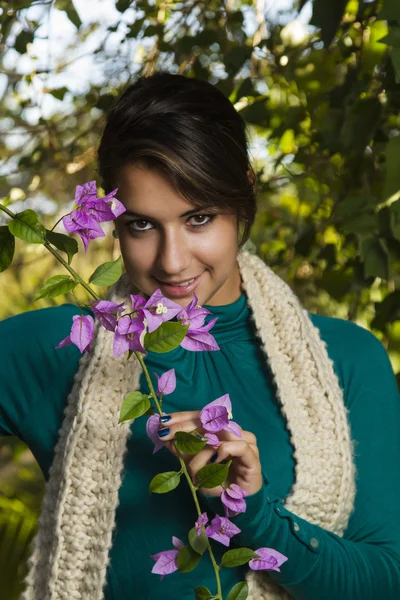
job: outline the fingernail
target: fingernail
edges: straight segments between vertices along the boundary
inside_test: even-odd
[[[158,435],[159,437],[163,437],[167,436],[170,432],[170,428],[165,428],[163,429],[158,431]]]
[[[211,457],[210,462],[214,463],[218,456],[218,453],[216,453]]]
[[[169,421],[171,419],[171,415],[165,415],[160,417],[160,421],[161,423],[165,423]]]

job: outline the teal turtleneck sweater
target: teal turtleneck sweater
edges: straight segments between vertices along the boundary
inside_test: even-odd
[[[234,420],[257,437],[265,484],[259,492],[247,498],[247,512],[232,519],[242,530],[230,543],[254,548],[273,547],[288,557],[279,573],[273,572],[273,578],[297,600],[379,600],[398,600],[400,593],[400,400],[394,375],[384,348],[371,333],[343,320],[310,315],[325,341],[343,390],[355,446],[355,457],[357,474],[355,507],[343,539],[299,518],[285,509],[283,503],[294,482],[295,465],[290,437],[276,398],[276,389],[249,315],[245,293],[231,305],[206,307],[219,319],[212,331],[220,347],[220,352],[189,352],[180,347],[166,354],[149,353],[145,360],[155,386],[156,376],[171,368],[176,369],[177,389],[163,400],[164,412],[200,410],[204,405],[226,393],[231,395]],[[148,484],[156,473],[176,469],[177,460],[165,447],[153,455],[153,445],[145,433],[146,416],[133,422],[125,464],[105,592],[105,600],[194,598],[193,589],[200,584],[216,591],[213,571],[207,554],[193,572],[183,574],[176,572],[164,578],[151,574],[154,553],[172,548],[172,535],[184,540],[196,517],[193,501],[185,483],[166,495],[148,494]],[[80,356],[76,346],[55,350],[57,343],[69,334],[73,315],[78,313],[77,306],[64,305],[25,313],[0,322],[0,435],[16,435],[27,443],[47,478],[63,416],[63,412]],[[225,598],[233,585],[244,578],[245,567],[220,570]],[[201,503],[202,509],[223,514],[220,500],[203,497]],[[217,561],[227,548],[212,540]],[[141,390],[147,393],[147,384],[142,374]]]

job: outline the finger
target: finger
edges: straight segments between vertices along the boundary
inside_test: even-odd
[[[170,441],[174,439],[176,432],[180,431],[189,432],[201,428],[199,433],[202,433],[201,423],[199,419],[189,419],[191,420],[181,421],[176,423],[172,423],[168,422],[167,424],[161,424],[161,428],[159,429],[158,434],[159,438],[163,441]]]
[[[168,423],[168,427],[171,424],[175,424],[182,421],[192,420],[199,419],[200,411],[182,411],[178,412],[174,412],[163,416],[164,418],[169,417],[168,421],[164,421],[164,425]]]

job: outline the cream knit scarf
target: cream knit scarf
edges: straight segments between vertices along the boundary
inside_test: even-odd
[[[141,368],[134,355],[129,362],[123,354],[117,360],[112,357],[112,335],[97,323],[92,355],[84,353],[70,394],[44,497],[41,515],[22,600],[103,600],[104,586],[128,437],[131,433],[129,421],[118,425],[119,410],[124,397],[138,387]],[[324,344],[308,316],[291,290],[259,257],[242,250],[237,255],[243,284],[252,311],[260,340],[276,382],[282,412],[286,419],[295,451],[296,471],[295,483],[285,503],[286,508],[300,517],[342,536],[353,507],[355,493],[353,451],[342,393]],[[287,593],[273,582],[266,572],[248,572],[249,600],[268,600],[289,599]],[[109,298],[117,302],[127,301],[129,292],[136,293],[124,276],[110,291]]]

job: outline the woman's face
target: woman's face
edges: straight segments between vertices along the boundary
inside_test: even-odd
[[[222,305],[231,303],[238,299],[241,293],[241,282],[239,269],[236,261],[237,251],[237,216],[230,214],[223,214],[222,209],[216,214],[211,214],[205,209],[197,209],[171,187],[168,181],[154,171],[135,165],[126,165],[120,171],[118,180],[119,186],[117,196],[127,209],[116,221],[125,268],[133,284],[148,297],[159,288],[165,296],[184,307],[193,299],[193,292],[197,295],[199,304]],[[185,282],[195,277],[200,279],[195,281],[195,286],[173,289],[165,284]]]

